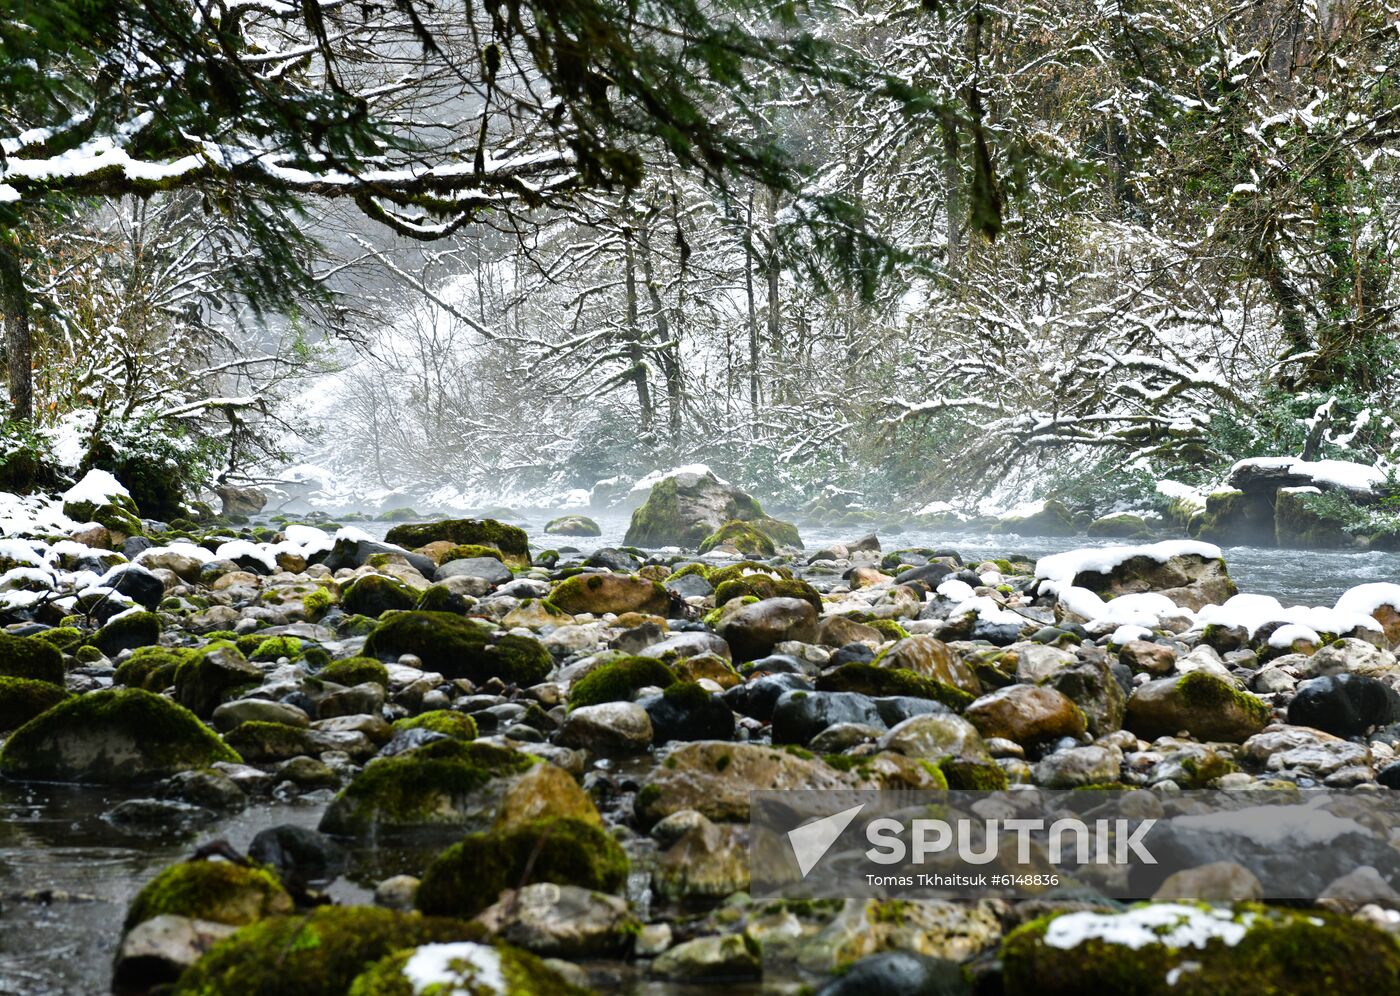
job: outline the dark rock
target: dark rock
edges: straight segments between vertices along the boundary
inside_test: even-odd
[[[499,560],[490,556],[458,559],[444,563],[437,568],[435,580],[442,580],[449,577],[464,576],[484,579],[494,585],[502,584],[513,580],[514,576],[510,569]]]
[[[584,560],[584,566],[601,568],[618,573],[629,574],[635,572],[640,565],[636,558],[626,551],[615,548],[605,547],[595,551]]]
[[[733,711],[767,723],[771,719],[775,705],[784,693],[794,690],[812,691],[813,683],[802,675],[794,673],[772,673],[763,675],[725,691],[723,698]]]
[[[734,714],[723,697],[712,695],[693,683],[681,683],[667,690],[662,695],[650,696],[639,701],[650,717],[653,730],[653,743],[660,744],[672,741],[717,740],[730,740],[734,734]]]
[[[1342,737],[1361,736],[1372,728],[1400,720],[1400,695],[1383,682],[1375,678],[1346,673],[1326,676],[1302,682],[1288,708],[1287,716],[1289,724],[1308,726]]]
[[[119,569],[108,576],[107,581],[108,586],[150,610],[155,610],[164,596],[164,586],[160,578],[144,568],[132,566]]]
[[[272,866],[284,881],[294,878],[304,882],[325,882],[336,877],[344,866],[345,854],[341,846],[329,837],[315,830],[291,824],[283,824],[262,830],[253,838],[247,854],[252,859]]]
[[[772,735],[774,744],[783,743],[805,745],[825,729],[838,723],[853,723],[881,728],[886,725],[874,700],[868,696],[852,692],[826,692],[795,690],[785,692],[777,701],[772,713]]]
[[[707,580],[698,574],[688,574],[680,577],[663,581],[663,587],[682,598],[709,596],[715,589]]]
[[[891,951],[868,956],[852,964],[837,978],[818,991],[818,996],[870,996],[877,993],[886,996],[971,996],[972,990],[957,963],[949,960],[924,956],[902,951]]]

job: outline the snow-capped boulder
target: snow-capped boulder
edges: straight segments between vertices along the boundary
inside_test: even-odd
[[[1126,546],[1076,550],[1043,558],[1037,563],[1036,576],[1050,582],[1052,590],[1061,591],[1072,587],[1084,589],[1097,595],[1114,597],[1151,592],[1161,593],[1175,603],[1195,611],[1208,604],[1220,604],[1236,594],[1237,589],[1229,576],[1220,549],[1207,543],[1180,541],[1132,547]]]

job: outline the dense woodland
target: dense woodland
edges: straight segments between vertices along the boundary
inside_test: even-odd
[[[179,482],[278,480],[289,462],[315,463],[365,492],[549,494],[695,460],[793,505],[832,490],[884,507],[916,508],[937,498],[1149,495],[1157,478],[1207,484],[1245,455],[1338,456],[1387,469],[1399,458],[1395,252],[1400,235],[1400,7],[1391,0],[905,2],[712,4],[701,0],[307,4],[270,0],[106,0],[8,6],[0,28],[0,242],[9,396],[5,474],[16,487],[135,460],[179,469]]]

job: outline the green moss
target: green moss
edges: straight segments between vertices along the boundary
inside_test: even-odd
[[[189,711],[145,690],[122,689],[91,692],[62,702],[19,728],[0,751],[0,774],[17,780],[82,781],[97,783],[121,783],[165,777],[186,769],[206,767],[217,761],[237,762],[242,759]]]
[[[446,541],[458,545],[472,545],[493,547],[500,552],[504,561],[521,567],[529,565],[528,539],[524,530],[492,519],[460,519],[396,526],[387,532],[386,541],[413,551],[434,542]]]
[[[351,836],[367,833],[460,825],[456,813],[472,795],[494,778],[521,773],[536,763],[532,757],[510,749],[486,743],[451,739],[433,742],[404,754],[373,760],[343,789],[326,813],[320,826],[323,832]]]
[[[349,687],[367,682],[374,682],[387,689],[389,685],[388,670],[382,662],[374,658],[359,656],[332,662],[317,672],[317,678],[327,682],[331,682]]]
[[[279,723],[255,720],[243,722],[226,734],[225,741],[251,763],[271,763],[302,755],[314,755],[316,751],[309,729]]]
[[[900,640],[908,638],[910,634],[902,625],[893,619],[877,618],[871,618],[864,623],[879,631],[886,640]]]
[[[488,557],[504,562],[504,558],[501,551],[493,547],[476,544],[459,544],[446,551],[440,559],[440,563],[445,564],[456,560]]]
[[[945,778],[950,789],[980,791],[1005,791],[1008,786],[1008,779],[1004,770],[993,762],[957,758],[949,756],[940,761],[938,767]]]
[[[401,719],[394,722],[393,727],[396,732],[412,729],[424,729],[457,739],[467,741],[475,740],[478,735],[478,730],[475,720],[469,715],[451,710],[441,709],[426,712],[414,717]]]
[[[712,697],[711,693],[697,682],[693,681],[678,681],[664,688],[663,695],[666,700],[688,710],[701,708],[708,704]]]
[[[388,611],[413,609],[418,602],[419,592],[395,578],[377,574],[366,574],[354,580],[342,593],[341,604],[346,612],[378,618]]]
[[[714,598],[717,608],[734,599],[750,596],[760,600],[779,597],[795,598],[807,601],[820,614],[822,610],[821,595],[807,582],[797,579],[775,578],[767,575],[755,574],[722,582],[716,587]]]
[[[461,996],[485,990],[479,988],[479,969],[473,961],[467,960],[450,965],[453,975],[450,979],[417,990],[404,973],[404,967],[415,952],[409,949],[390,956],[374,964],[358,977],[351,986],[348,996]],[[589,990],[581,990],[569,984],[541,960],[523,951],[497,944],[492,950],[497,958],[503,996],[588,996]],[[494,996],[496,987],[488,990]]]
[[[49,643],[61,652],[73,654],[85,638],[82,630],[75,626],[58,626],[33,635],[33,638]]]
[[[413,608],[420,611],[459,613],[464,610],[467,604],[461,595],[456,594],[443,585],[432,585],[422,591]]]
[[[634,611],[665,616],[670,608],[670,595],[660,583],[642,578],[590,572],[577,574],[564,579],[551,590],[548,601],[554,607],[569,614],[618,612]]]
[[[569,709],[609,702],[628,701],[638,689],[649,686],[668,687],[676,682],[676,676],[672,670],[655,658],[631,656],[599,666],[574,683],[569,692]]]
[[[710,566],[700,562],[691,562],[679,567],[667,576],[667,580],[674,580],[685,576],[696,575],[708,580],[715,569]]]
[[[382,658],[396,658],[405,653],[419,656],[427,670],[440,672],[448,678],[466,678],[478,683],[497,677],[506,682],[522,686],[537,684],[549,675],[553,662],[547,649],[533,638],[502,633],[482,623],[449,613],[410,611],[386,616],[368,637],[364,653]]]
[[[1131,946],[1090,938],[1068,948],[1053,947],[1043,942],[1053,916],[1031,921],[1008,934],[1001,947],[1006,996],[1075,996],[1087,992],[1113,993],[1117,996],[1296,996],[1321,992],[1334,996],[1372,996],[1376,993],[1400,991],[1400,948],[1392,938],[1371,924],[1314,909],[1294,910],[1243,904],[1235,907],[1232,919],[1246,927],[1243,937],[1233,944],[1214,937],[1201,946],[1174,948],[1164,943]]]
[[[178,996],[343,996],[366,966],[394,952],[428,943],[482,939],[485,930],[458,920],[428,917],[373,907],[324,906],[304,916],[269,918],[250,925],[217,944],[182,975],[173,992]]]
[[[770,565],[749,561],[743,561],[725,567],[712,569],[707,579],[717,588],[726,582],[759,573],[771,575],[786,579],[793,579],[793,574],[790,568]]]
[[[134,515],[114,505],[103,505],[97,507],[90,517],[91,521],[97,522],[111,532],[130,537],[143,536],[143,528],[139,519]]]
[[[176,915],[240,926],[254,922],[265,917],[293,912],[292,899],[271,869],[258,865],[242,865],[223,860],[192,860],[167,867],[141,889],[129,907],[123,929],[128,930],[140,923],[161,915]]]
[[[272,662],[284,657],[295,662],[301,655],[303,644],[300,639],[290,636],[268,637],[259,643],[250,655],[250,660]]]
[[[114,683],[128,687],[140,688],[150,691],[160,691],[170,687],[181,664],[197,655],[198,651],[188,648],[171,648],[156,646],[145,646],[137,649],[117,667],[114,676]]]
[[[1271,720],[1272,712],[1261,700],[1245,692],[1236,689],[1220,678],[1203,671],[1193,671],[1178,679],[1176,686],[1184,704],[1192,710],[1217,711],[1232,707],[1238,710],[1261,728]]]
[[[320,586],[315,590],[308,593],[302,599],[304,613],[308,621],[315,622],[322,618],[336,602],[328,587]]]
[[[775,543],[769,537],[749,523],[737,520],[731,520],[700,542],[698,549],[700,554],[705,554],[718,546],[731,546],[746,557],[773,557],[776,553]]]
[[[607,892],[618,892],[625,884],[630,863],[621,847],[608,833],[591,823],[566,817],[531,822],[504,830],[473,834],[439,854],[425,870],[415,904],[423,913],[471,917],[495,902],[501,891],[532,882],[554,882]]]
[[[221,641],[207,645],[178,665],[175,675],[176,700],[197,715],[206,717],[231,694],[258,680],[261,674],[249,664],[235,645]]]
[[[0,733],[11,731],[51,708],[74,697],[60,686],[49,682],[15,677],[0,677]]]
[[[937,701],[959,711],[975,700],[971,694],[950,684],[922,676],[910,669],[881,667],[874,663],[852,662],[820,676],[817,681],[817,690],[854,692],[874,696],[910,696]]]
[[[375,521],[399,523],[412,521],[424,517],[411,508],[399,508],[384,511],[375,516]]]
[[[0,632],[0,677],[15,677],[47,682],[61,686],[64,684],[65,672],[62,654],[52,643],[36,638],[11,636]]]
[[[550,520],[544,527],[544,532],[573,536],[601,536],[601,529],[597,523],[589,517],[577,514],[570,514]]]

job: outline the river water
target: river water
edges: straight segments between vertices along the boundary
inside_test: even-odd
[[[315,827],[323,807],[296,803],[262,803],[193,833],[174,835],[120,830],[102,815],[133,794],[104,788],[0,783],[0,996],[85,996],[108,992],[112,957],[127,906],[141,886],[161,868],[188,855],[201,843],[222,838],[243,851],[259,829],[285,823]],[[1307,552],[1232,546],[1224,551],[1231,573],[1242,591],[1272,595],[1286,604],[1332,605],[1346,589],[1368,581],[1400,582],[1400,553]],[[1112,541],[968,534],[912,529],[881,536],[882,548],[927,547],[959,550],[965,560],[1018,553],[1033,558],[1085,546],[1112,545]],[[367,902],[374,882],[399,871],[415,871],[416,855],[363,848],[351,852],[347,872],[327,890],[341,902]],[[628,518],[616,514],[597,517],[604,535],[589,539],[543,536],[544,513],[526,520],[534,548],[571,546],[584,552],[621,543]],[[803,529],[808,550],[857,537],[858,529]],[[388,527],[380,523],[361,523],[359,527],[381,537]],[[661,992],[654,984],[632,991]]]

